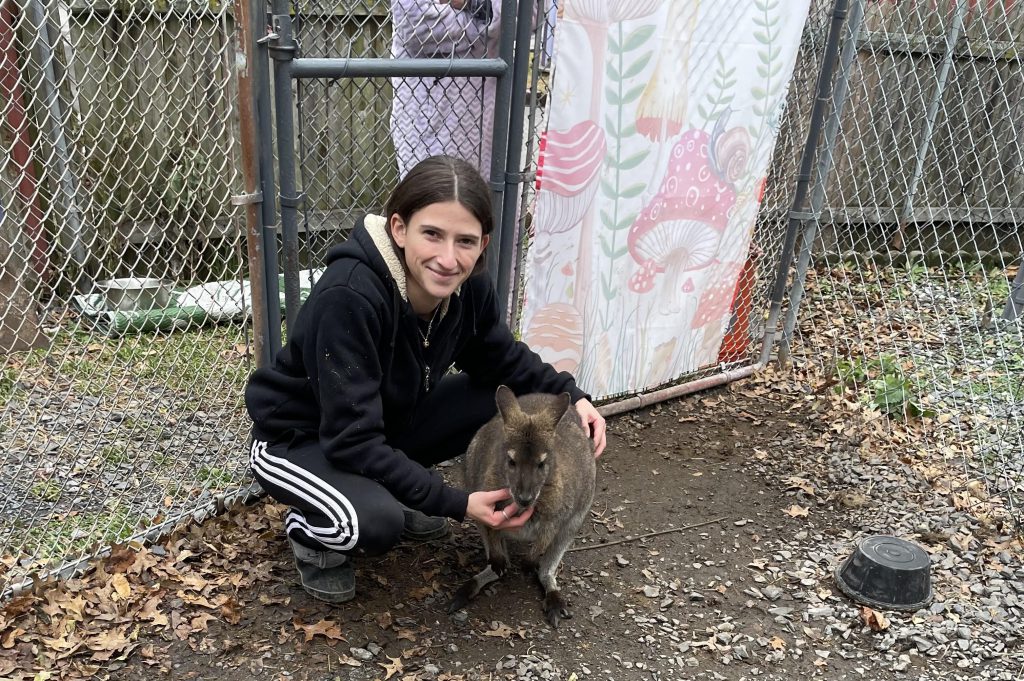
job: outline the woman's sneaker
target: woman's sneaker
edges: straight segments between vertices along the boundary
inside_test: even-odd
[[[447,537],[450,533],[450,525],[445,517],[428,516],[421,512],[403,506],[404,518],[404,527],[401,537],[405,540],[418,543],[431,541]]]
[[[342,603],[353,599],[355,595],[355,581],[354,572],[349,557],[343,554],[331,551],[318,551],[299,544],[289,536],[288,539],[294,555],[296,567],[299,573],[301,586],[306,593],[319,600],[331,603]]]

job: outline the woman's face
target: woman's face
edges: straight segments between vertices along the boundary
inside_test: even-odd
[[[404,250],[409,299],[416,314],[428,314],[445,298],[452,294],[471,274],[490,237],[482,234],[482,225],[466,208],[455,200],[431,204],[413,214],[407,225],[396,213],[390,217],[390,229],[397,245]]]

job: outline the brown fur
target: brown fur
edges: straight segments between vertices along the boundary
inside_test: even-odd
[[[516,399],[509,389],[503,386],[496,393],[499,414],[480,429],[468,447],[465,462],[465,485],[473,490],[511,489],[516,504],[522,508],[534,506],[534,513],[523,527],[513,530],[496,531],[478,523],[489,562],[489,567],[462,586],[453,600],[450,610],[461,608],[488,583],[502,576],[510,565],[510,548],[523,553],[527,563],[537,568],[538,576],[545,593],[545,614],[555,628],[561,618],[571,616],[560,595],[555,576],[562,557],[588,514],[594,494],[596,469],[592,444],[568,395],[531,394]]]

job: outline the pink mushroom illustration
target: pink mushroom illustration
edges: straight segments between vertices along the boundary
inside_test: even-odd
[[[583,318],[575,307],[565,303],[551,303],[541,308],[532,318],[524,335],[526,342],[540,354],[544,359],[558,370],[575,373],[582,359],[583,341]]]
[[[543,164],[538,183],[537,231],[553,234],[566,232],[579,223],[594,199],[606,150],[605,131],[591,120],[585,120],[564,131],[549,131],[546,135],[543,154]]]
[[[641,267],[630,278],[628,285],[633,292],[645,293],[653,289],[655,277],[670,268],[678,272],[698,270],[712,263],[736,200],[734,189],[713,171],[709,155],[709,137],[703,130],[691,129],[683,134],[673,149],[666,175],[658,192],[631,226],[627,239],[628,252]]]

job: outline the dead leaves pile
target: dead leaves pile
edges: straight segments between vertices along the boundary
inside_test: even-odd
[[[212,621],[236,626],[242,622],[245,604],[238,595],[255,591],[255,583],[269,581],[278,547],[268,544],[268,538],[276,538],[279,522],[270,506],[261,504],[182,531],[161,546],[128,545],[115,547],[107,557],[95,562],[90,571],[81,577],[55,583],[37,584],[33,592],[15,597],[0,609],[0,677],[7,679],[81,679],[104,675],[136,652],[149,664],[164,669],[169,663],[166,654],[153,644],[143,645],[144,635],[155,633],[185,641],[196,650],[211,645],[204,638]]]

